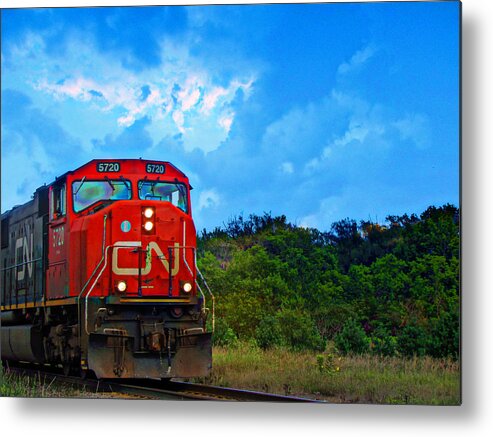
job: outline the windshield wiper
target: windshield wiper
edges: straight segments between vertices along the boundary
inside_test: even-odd
[[[81,181],[79,186],[75,192],[74,195],[75,197],[77,194],[81,188],[86,178],[86,176],[84,176]]]
[[[176,184],[178,190],[183,197],[186,198],[186,189],[182,184],[178,183],[179,184]]]
[[[126,188],[130,190],[131,188],[130,184],[126,179],[125,180],[121,174],[119,178],[119,179],[125,184]]]
[[[109,184],[113,191],[115,191],[115,188],[112,182],[111,181],[106,175],[105,178],[104,178],[107,183]]]

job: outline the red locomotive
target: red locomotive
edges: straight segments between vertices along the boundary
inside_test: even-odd
[[[1,355],[3,361],[23,361],[63,366],[66,372],[91,369],[99,378],[162,378],[204,376],[211,371],[211,333],[206,330],[207,309],[204,291],[211,292],[203,281],[201,289],[198,280],[196,262],[196,233],[191,213],[189,178],[170,163],[132,159],[106,160],[92,161],[59,177],[51,184],[37,189],[31,201],[1,215]]]

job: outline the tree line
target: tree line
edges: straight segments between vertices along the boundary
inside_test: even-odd
[[[274,217],[270,214],[232,217],[226,224],[211,231],[203,230],[198,237],[198,264],[216,296],[216,328],[214,343],[227,346],[239,340],[255,341],[261,348],[284,346],[294,349],[324,350],[328,341],[333,341],[340,353],[371,353],[385,355],[459,357],[459,316],[460,310],[459,287],[459,209],[449,204],[440,207],[431,206],[419,215],[388,216],[383,224],[346,219],[333,223],[328,232],[297,226],[288,222],[285,215]]]

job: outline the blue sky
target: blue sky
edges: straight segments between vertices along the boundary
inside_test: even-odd
[[[436,2],[167,7],[32,9],[2,10],[1,119],[2,212],[29,199],[36,187],[95,158],[144,158],[171,161],[190,176],[197,229],[217,227],[234,215],[269,212],[285,215],[295,224],[327,230],[332,222],[346,217],[383,221],[388,214],[419,213],[430,205],[459,204],[459,3]]]

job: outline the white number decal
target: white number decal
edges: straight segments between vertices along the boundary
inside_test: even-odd
[[[146,167],[146,172],[149,173],[164,174],[165,172],[165,166],[162,164],[147,164]]]
[[[120,170],[120,164],[117,162],[107,162],[103,163],[99,162],[97,166],[97,171],[100,172],[119,172]]]
[[[53,247],[62,246],[64,245],[64,226],[60,226],[60,227],[54,229],[53,232]]]

